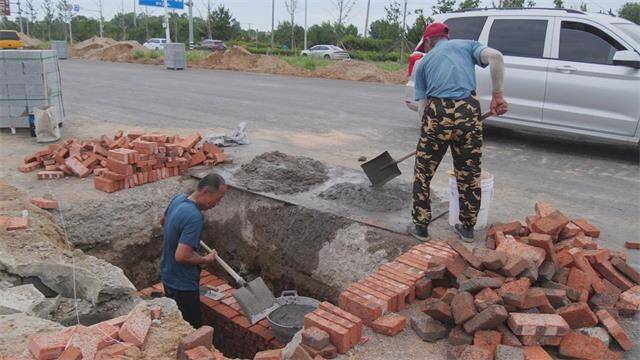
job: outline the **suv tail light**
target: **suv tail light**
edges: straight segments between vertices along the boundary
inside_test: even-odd
[[[425,55],[424,53],[415,51],[417,52],[412,53],[409,59],[408,71],[407,76],[411,76],[415,63]]]

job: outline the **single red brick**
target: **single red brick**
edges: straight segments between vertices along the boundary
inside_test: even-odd
[[[9,217],[6,221],[5,225],[5,229],[8,231],[19,230],[24,230],[28,228],[28,217]]]
[[[562,336],[533,335],[524,335],[519,337],[521,343],[525,346],[557,346],[561,344]]]
[[[144,344],[151,322],[150,316],[139,310],[135,310],[130,313],[128,318],[123,324],[118,334],[122,340],[129,342],[139,347]]]
[[[563,339],[560,345],[559,350],[560,355],[575,358],[591,360],[596,360],[605,359],[609,348],[600,340],[577,332],[569,332]]]
[[[325,331],[313,326],[306,328],[302,331],[302,343],[310,347],[318,350],[323,348],[330,344],[330,339],[329,334]]]
[[[372,321],[371,327],[374,331],[387,336],[393,336],[404,330],[406,323],[406,318],[398,314],[390,313],[379,318],[373,322]]]
[[[75,174],[81,177],[85,177],[91,174],[91,170],[89,169],[85,166],[80,161],[73,157],[70,157],[65,159],[65,165],[70,168],[73,172]]]
[[[36,170],[42,166],[42,163],[38,161],[32,161],[34,162],[27,163],[20,166],[19,166],[18,170],[21,172],[26,173],[31,172]]]
[[[556,313],[561,316],[562,316],[572,329],[575,329],[583,327],[591,327],[596,325],[598,321],[597,317],[591,310],[587,304],[581,302],[567,305],[557,309]]]
[[[535,287],[529,289],[522,307],[524,309],[529,309],[543,306],[551,306],[547,297],[545,293],[544,289]]]
[[[535,232],[552,235],[558,235],[561,230],[569,223],[569,219],[564,216],[560,211],[555,210],[551,213],[545,216],[541,217],[531,225],[531,231]]]
[[[68,346],[62,353],[58,359],[59,360],[80,360],[83,358],[82,353],[79,348],[72,346]]]
[[[359,341],[362,334],[358,332],[357,325],[346,319],[329,312],[325,311],[321,309],[316,309],[313,313],[317,316],[325,319],[335,324],[339,325],[348,330],[348,335],[350,342],[350,346],[355,346]]]
[[[38,180],[53,180],[60,179],[64,178],[64,172],[62,171],[38,171],[37,176]]]
[[[323,348],[318,350],[312,348],[302,343],[301,346],[312,359],[315,360],[333,359],[337,357],[337,350],[334,345],[330,344]],[[297,359],[299,358],[293,357],[291,359]]]
[[[524,345],[523,350],[525,354],[525,359],[528,360],[553,360],[553,358],[540,346],[525,346]]]
[[[584,219],[576,219],[571,222],[573,223],[577,226],[583,231],[585,235],[594,238],[598,238],[600,235],[600,230],[595,226],[588,222]]]
[[[125,354],[127,350],[134,346],[133,344],[124,342],[119,342],[108,346],[98,351],[95,358],[98,360],[107,359],[113,359]]]
[[[332,344],[336,347],[339,353],[344,354],[351,348],[351,340],[349,337],[349,331],[341,326],[316,315],[312,313],[307,313],[304,318],[304,327],[306,328],[314,326],[329,333]]]
[[[557,261],[556,256],[556,252],[552,237],[550,235],[546,234],[531,233],[528,238],[528,244],[535,247],[542,248],[546,253],[546,259],[550,260],[554,262],[554,265]]]
[[[482,269],[482,264],[481,260],[472,253],[463,243],[458,240],[454,238],[447,239],[447,244],[454,250],[462,257],[472,266],[477,269]]]
[[[193,148],[202,138],[203,137],[199,134],[192,134],[194,135],[190,135],[183,139],[178,139],[178,137],[176,137],[174,144],[188,150],[189,149]]]
[[[528,292],[531,284],[531,281],[527,278],[523,278],[518,280],[507,283],[504,284],[497,292],[503,300],[505,304],[519,307],[523,306]]]
[[[562,336],[566,334],[570,331],[570,328],[566,321],[560,316],[555,314],[544,314],[522,313],[510,313],[507,323],[509,327],[515,335],[534,335],[557,336]]]
[[[476,295],[474,299],[474,303],[478,310],[481,311],[494,304],[502,304],[503,302],[502,298],[498,294],[496,291],[490,288],[485,288]]]
[[[257,324],[250,327],[249,331],[253,333],[259,337],[263,339],[264,342],[268,342],[274,338],[274,335],[270,328],[266,328],[261,325]]]
[[[353,286],[357,284],[353,284],[345,291],[358,296],[361,298],[365,299],[369,302],[380,308],[381,315],[389,310],[389,299],[382,299],[376,296],[371,294],[370,292],[361,290],[358,286]],[[363,318],[366,324],[367,321]],[[358,313],[354,315],[359,316]],[[350,310],[344,309],[348,311]]]
[[[501,341],[501,333],[497,331],[489,330],[483,330],[475,332],[474,336],[473,345],[485,349],[491,353],[492,359],[495,355],[496,350]]]
[[[451,302],[451,312],[456,324],[462,324],[477,315],[477,311],[474,302],[474,296],[470,293],[465,291],[461,291],[456,294],[453,298]]]
[[[617,321],[605,310],[598,310],[597,315],[598,319],[611,335],[625,351],[630,351],[635,345],[631,340]]]
[[[464,324],[464,330],[469,334],[471,334],[478,330],[486,330],[495,328],[506,320],[509,316],[504,306],[498,305],[492,305],[480,312],[475,316]]]
[[[42,209],[57,209],[58,207],[58,203],[56,200],[41,198],[31,198],[30,202],[35,205]]]
[[[239,326],[244,329],[247,329],[252,326],[251,325],[247,318],[245,316],[242,315],[240,316],[235,317],[231,320]]]
[[[272,350],[267,350],[256,353],[253,359],[256,360],[281,360],[282,358],[282,350],[280,349],[274,349]]]
[[[612,258],[610,262],[617,270],[625,275],[630,279],[637,284],[640,284],[640,274],[634,268],[630,266],[624,261],[618,258]]]
[[[202,346],[210,350],[212,349],[214,330],[211,326],[203,326],[198,329],[194,331],[180,340],[177,351],[178,359],[183,360],[187,358],[185,353],[186,351],[197,347]]]
[[[605,288],[604,284],[600,278],[599,274],[593,269],[589,262],[580,250],[574,251],[570,250],[574,259],[574,265],[585,273],[586,273],[589,279],[591,286],[596,293],[603,292]]]
[[[576,267],[572,267],[569,273],[566,285],[572,288],[577,290],[589,292],[591,288],[591,282],[589,276],[584,272],[580,270]]]
[[[594,268],[605,278],[617,287],[623,291],[628,290],[635,285],[623,275],[614,268],[610,262],[603,262],[594,264]]]
[[[29,337],[28,348],[30,352],[36,359],[43,360],[57,359],[63,352],[72,333],[72,329],[65,330],[51,333],[42,334]]]
[[[319,303],[318,308],[326,311],[335,315],[343,318],[349,321],[354,324],[354,328],[355,328],[358,335],[358,340],[361,336],[363,331],[363,320],[357,316],[354,315],[326,301]]]
[[[188,350],[185,352],[186,360],[215,360],[215,357],[212,351],[203,346],[201,346]]]
[[[545,217],[551,214],[557,210],[549,203],[545,202],[538,202],[534,205],[534,209],[537,217]]]
[[[625,248],[630,249],[639,250],[640,248],[640,242],[636,242],[626,241],[625,244]]]
[[[563,240],[575,237],[578,233],[582,232],[582,229],[572,222],[569,222],[561,231],[559,235],[559,239]]]
[[[562,269],[560,268],[566,267],[572,264],[573,262],[573,257],[570,253],[568,249],[563,249],[565,250],[558,251],[556,254],[556,265],[557,269]]]
[[[453,322],[453,319],[450,306],[441,300],[432,298],[425,300],[424,307],[422,312],[428,315],[434,319],[446,324]]]

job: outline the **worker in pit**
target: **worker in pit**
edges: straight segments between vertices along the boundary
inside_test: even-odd
[[[430,182],[449,145],[452,154],[459,195],[460,223],[454,226],[454,230],[463,241],[472,242],[474,237],[474,228],[481,202],[481,190],[480,183],[483,134],[480,105],[476,92],[475,66],[490,66],[490,70],[493,89],[490,110],[495,115],[501,115],[507,112],[509,106],[503,96],[504,63],[502,54],[498,51],[471,40],[449,40],[449,29],[445,23],[432,23],[426,29],[422,41],[418,46],[427,53],[419,62],[415,71],[415,100],[419,101],[426,100],[426,107],[422,119],[421,135],[417,147],[414,175],[412,217],[413,223],[407,231],[420,241],[429,241],[428,225],[431,221],[430,196]]]
[[[176,196],[172,199],[161,220],[163,228],[163,246],[160,264],[161,276],[166,296],[175,300],[183,318],[195,328],[202,326],[199,285],[200,275],[200,266],[214,263],[216,258],[215,251],[204,256],[200,256],[200,243],[204,220],[203,212],[213,208],[222,200],[227,188],[224,180],[219,174],[209,174],[198,182],[196,191],[190,194],[184,193]]]

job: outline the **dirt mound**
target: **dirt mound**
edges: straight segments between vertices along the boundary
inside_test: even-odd
[[[387,72],[372,64],[360,61],[339,61],[334,64],[318,69],[314,73],[315,76],[324,78],[372,82],[379,82],[393,84],[401,84],[406,82],[406,76],[401,72]]]
[[[115,44],[118,42],[110,38],[93,37],[73,45],[69,50],[74,57],[84,57],[88,53],[97,49],[101,49]]]
[[[403,184],[397,183],[389,184],[384,187],[378,188],[374,188],[367,184],[343,183],[337,183],[318,195],[325,200],[334,200],[342,204],[353,206],[369,211],[378,212],[390,212],[400,210],[409,206],[411,199],[411,186],[408,182]]]
[[[244,48],[236,46],[224,52],[214,52],[204,59],[189,64],[194,68],[200,68],[254,72],[289,75],[297,75],[301,76],[305,71],[294,67],[282,60],[272,56],[252,54]]]
[[[40,40],[29,36],[23,33],[19,33],[19,36],[24,45],[25,48],[30,49],[35,49],[40,47],[42,43]]]
[[[241,183],[248,189],[253,191],[268,192],[279,194],[286,194],[302,192],[308,190],[313,186],[324,182],[328,180],[327,170],[324,164],[316,160],[307,157],[291,156],[278,151],[260,154],[249,163],[242,165],[240,171],[235,175],[237,180]]]
[[[132,52],[137,51],[149,51],[136,41],[122,41],[108,46],[88,51],[83,57],[84,58],[92,60],[127,62],[133,60]]]

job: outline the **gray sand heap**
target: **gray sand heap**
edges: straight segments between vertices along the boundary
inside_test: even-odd
[[[400,210],[409,206],[411,199],[411,193],[410,184],[406,183],[395,183],[387,184],[383,187],[372,187],[368,184],[344,183],[337,183],[318,195],[325,200],[334,200],[344,205],[356,207],[365,210],[375,212],[391,212]]]

